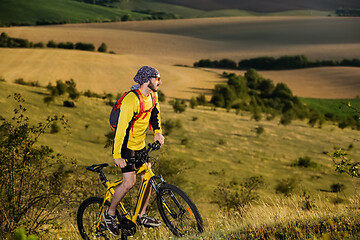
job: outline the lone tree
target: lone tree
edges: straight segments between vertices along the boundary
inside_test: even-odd
[[[99,52],[105,52],[103,53],[107,52],[107,45],[104,43],[102,43],[97,50]]]

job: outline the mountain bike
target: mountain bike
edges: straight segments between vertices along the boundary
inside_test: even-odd
[[[179,188],[173,185],[166,183],[164,179],[161,175],[155,176],[149,165],[149,153],[160,148],[160,144],[157,142],[150,144],[141,158],[142,166],[137,170],[136,174],[144,173],[144,177],[140,189],[134,212],[132,215],[125,209],[123,202],[119,204],[116,212],[118,226],[121,231],[121,239],[126,240],[128,236],[133,236],[136,232],[137,227],[136,223],[144,198],[145,193],[149,183],[156,194],[156,201],[158,210],[164,222],[171,232],[176,236],[184,236],[203,232],[203,221],[197,208],[188,196]],[[91,172],[99,173],[100,180],[106,189],[105,197],[91,197],[83,201],[78,209],[77,216],[77,223],[80,234],[84,240],[93,239],[103,239],[108,240],[113,237],[107,229],[105,222],[102,216],[104,211],[108,209],[116,187],[122,183],[121,179],[111,183],[107,178],[103,170],[108,164],[104,163],[90,166],[85,169]]]

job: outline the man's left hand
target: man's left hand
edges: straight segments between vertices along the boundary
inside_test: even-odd
[[[155,141],[159,141],[159,142],[162,146],[164,143],[164,139],[165,139],[163,135],[159,133],[156,133],[154,137],[154,141],[157,142]]]

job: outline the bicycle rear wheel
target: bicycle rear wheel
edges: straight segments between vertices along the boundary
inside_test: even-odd
[[[80,234],[84,240],[102,239],[100,238],[107,239],[115,239],[108,231],[102,216],[100,216],[101,212],[101,207],[103,202],[103,198],[95,197],[90,197],[82,202],[78,209],[77,216],[77,223]],[[101,217],[101,221],[99,226],[97,229],[96,227],[99,217]],[[121,219],[121,217],[117,211],[118,219]],[[109,206],[109,203],[106,203],[106,210]]]
[[[174,235],[178,236],[182,236],[194,234],[203,232],[203,224],[202,219],[198,210],[195,205],[191,200],[182,190],[177,187],[173,185],[168,184],[164,184],[159,188],[159,192],[157,196],[157,205],[161,216],[166,225]]]

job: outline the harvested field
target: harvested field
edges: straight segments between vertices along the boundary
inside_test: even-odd
[[[37,80],[43,83],[64,79],[74,78],[80,88],[102,91],[121,91],[121,87],[114,89],[112,83],[121,79],[130,79],[136,70],[142,65],[154,65],[162,72],[165,93],[171,96],[181,96],[188,99],[192,94],[205,93],[221,80],[217,75],[205,71],[182,67],[174,67],[175,64],[188,65],[192,66],[194,62],[204,58],[215,59],[227,58],[237,60],[261,56],[277,56],[304,54],[312,60],[341,60],[345,58],[360,58],[360,34],[359,30],[360,18],[310,17],[232,17],[227,18],[189,19],[177,20],[83,24],[74,24],[53,26],[0,28],[12,37],[26,38],[34,42],[53,40],[57,42],[83,42],[92,43],[97,47],[103,42],[107,44],[109,50],[116,51],[116,55],[63,50],[34,49],[30,50],[1,49],[0,76],[10,80],[22,76],[26,81]],[[336,98],[359,95],[357,82],[360,75],[357,69],[321,68],[323,69],[269,72],[265,76],[271,78],[276,82],[281,81],[289,84],[296,95],[309,97],[327,97],[330,92],[337,92]],[[327,94],[320,93],[316,86],[320,86]],[[345,88],[340,91],[339,86]]]

